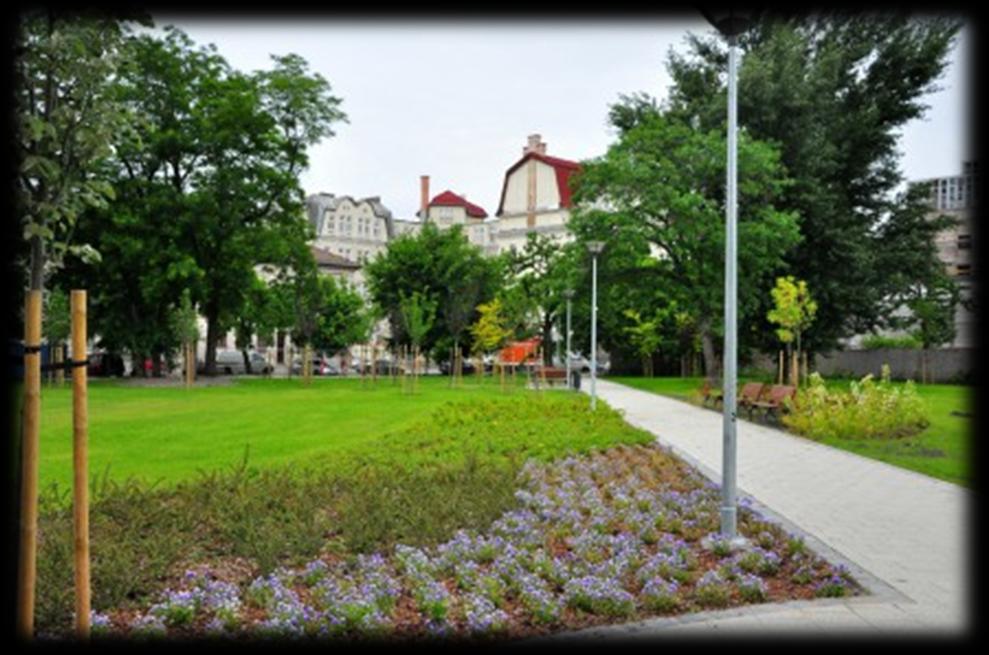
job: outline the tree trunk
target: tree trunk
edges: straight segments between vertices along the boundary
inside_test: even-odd
[[[204,374],[208,376],[216,376],[216,346],[218,327],[218,309],[212,305],[207,308],[207,316],[206,314],[207,326],[206,351],[205,355]]]
[[[242,348],[241,351],[243,358],[245,367],[245,371],[247,374],[251,374],[252,370],[250,362],[250,359],[247,348]]]
[[[720,366],[715,353],[714,345],[712,336],[706,326],[701,328],[703,355],[705,376],[709,378],[715,379],[721,376]]]
[[[553,324],[551,315],[547,314],[544,320],[543,327],[543,337],[542,344],[543,364],[546,366],[552,366],[552,330]]]

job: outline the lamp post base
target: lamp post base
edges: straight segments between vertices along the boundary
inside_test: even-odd
[[[734,537],[728,538],[719,533],[712,533],[704,537],[700,541],[702,548],[709,551],[715,551],[726,546],[732,552],[748,550],[751,546],[751,542],[745,537],[736,534]]]

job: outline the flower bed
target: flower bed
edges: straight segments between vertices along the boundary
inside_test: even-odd
[[[588,456],[572,457],[547,465],[530,462],[522,469],[517,508],[502,515],[483,533],[460,531],[451,539],[431,549],[399,545],[386,554],[360,555],[333,561],[315,560],[297,569],[284,568],[240,586],[220,581],[203,572],[189,573],[178,588],[165,592],[160,601],[139,614],[119,612],[94,613],[94,634],[191,636],[222,635],[245,638],[330,637],[384,639],[521,637],[655,616],[754,603],[862,593],[847,572],[808,552],[802,543],[742,504],[738,530],[754,543],[750,550],[703,549],[700,539],[718,530],[718,488],[659,446],[620,446]]]

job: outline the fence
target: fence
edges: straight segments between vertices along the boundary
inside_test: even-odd
[[[870,373],[878,377],[884,364],[889,364],[891,379],[911,379],[917,381],[921,379],[923,351],[918,349],[877,349],[875,350],[857,350],[837,351],[823,355],[817,355],[813,369],[825,377],[835,376],[860,378]],[[977,354],[975,348],[947,348],[927,351],[927,377],[930,382],[970,382],[974,380]]]

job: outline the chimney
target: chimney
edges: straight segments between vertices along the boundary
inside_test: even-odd
[[[422,175],[420,178],[421,196],[420,205],[420,220],[425,221],[427,220],[427,215],[429,200],[429,175]]]
[[[546,150],[546,144],[542,142],[540,134],[533,134],[528,136],[527,144],[523,149],[523,154],[527,154],[531,152],[536,152],[540,154],[545,154]]]

